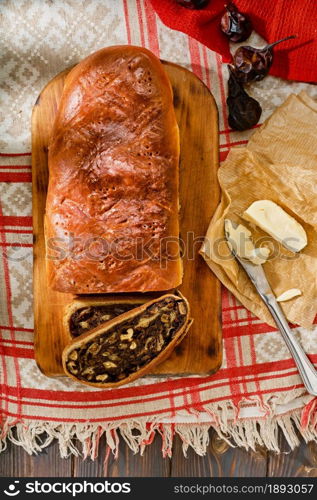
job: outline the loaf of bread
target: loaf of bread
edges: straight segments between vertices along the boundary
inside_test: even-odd
[[[48,283],[54,290],[79,294],[119,292],[172,290],[182,282],[182,267],[179,253],[178,188],[179,134],[174,111],[171,85],[161,62],[148,50],[131,46],[118,46],[103,49],[91,55],[71,70],[67,77],[49,145],[49,180],[45,221],[46,255]]]
[[[120,315],[79,336],[66,346],[63,352],[63,365],[65,373],[72,378],[84,384],[104,388],[111,388],[126,384],[150,372],[156,366],[167,358],[179,342],[184,338],[191,324],[189,305],[185,297],[170,294],[166,294]]]

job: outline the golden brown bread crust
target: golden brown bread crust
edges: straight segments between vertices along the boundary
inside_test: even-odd
[[[49,286],[58,291],[76,293],[96,293],[170,290],[181,283],[182,269],[179,253],[178,186],[179,135],[173,107],[171,85],[160,61],[147,49],[129,46],[118,46],[100,50],[79,63],[67,76],[49,147],[49,183],[46,206],[45,229],[47,253],[47,269]]]
[[[74,340],[65,347],[62,357],[63,367],[66,374],[73,379],[86,385],[103,388],[114,388],[131,382],[145,375],[150,372],[159,364],[169,357],[173,350],[183,339],[187,333],[193,321],[190,317],[190,309],[188,301],[181,295],[178,296],[170,294],[165,295],[148,302],[113,319],[88,332],[81,335]],[[72,374],[67,367],[68,356],[75,349],[88,343],[89,341],[94,340],[114,327],[121,324],[127,320],[138,316],[152,305],[166,298],[172,298],[178,301],[181,301],[186,304],[186,317],[184,322],[175,335],[163,351],[159,354],[147,364],[137,371],[122,380],[113,383],[99,382],[91,382],[80,379]]]

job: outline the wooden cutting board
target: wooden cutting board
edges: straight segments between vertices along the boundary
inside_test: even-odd
[[[175,350],[169,359],[156,368],[155,374],[209,374],[214,372],[220,367],[222,360],[221,309],[220,283],[211,272],[198,252],[212,216],[219,202],[220,193],[217,179],[218,159],[218,113],[214,99],[206,86],[191,72],[175,64],[163,62],[173,87],[175,111],[180,130],[181,151],[180,162],[180,222],[181,236],[185,242],[184,269],[183,283],[179,289],[189,300],[194,321],[188,336]],[[45,271],[45,249],[43,221],[48,181],[47,157],[48,143],[53,123],[58,107],[68,69],[58,75],[48,83],[41,93],[33,109],[32,122],[32,172],[34,251],[34,308],[35,330],[35,355],[38,366],[46,376],[62,376],[61,352],[70,339],[62,327],[63,308],[72,301],[74,296],[53,291],[47,285]]]

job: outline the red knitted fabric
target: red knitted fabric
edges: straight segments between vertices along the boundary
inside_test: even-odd
[[[273,42],[286,36],[296,34],[298,38],[286,42],[276,48],[274,62],[270,74],[288,79],[310,82],[317,82],[317,0],[235,0],[235,3],[241,12],[248,13],[252,21],[254,29],[269,42]],[[210,0],[208,6],[201,10],[192,10],[182,7],[174,0],[151,0],[153,7],[165,25],[173,29],[184,32],[223,56],[224,63],[230,61],[230,56],[228,40],[219,27],[221,17],[225,10],[224,6],[230,0]]]

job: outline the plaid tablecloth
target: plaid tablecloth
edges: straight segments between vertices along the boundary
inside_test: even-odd
[[[204,454],[208,443],[208,429],[213,426],[221,436],[240,446],[253,448],[259,444],[278,451],[277,428],[282,428],[291,448],[298,443],[297,428],[306,440],[316,439],[316,399],[306,393],[293,362],[278,332],[251,315],[224,289],[222,296],[224,359],[221,369],[214,376],[161,379],[147,378],[117,390],[93,390],[63,378],[52,379],[42,375],[35,364],[33,347],[31,171],[30,121],[32,107],[42,87],[56,74],[101,47],[125,43],[146,46],[161,58],[178,63],[195,72],[211,90],[219,107],[220,127],[220,156],[223,161],[230,149],[246,143],[252,131],[237,133],[229,129],[225,104],[227,71],[219,56],[186,35],[166,28],[159,20],[147,0],[33,0],[5,0],[0,3],[1,23],[1,57],[0,212],[0,327],[1,333],[0,350],[2,449],[8,439],[22,446],[30,453],[39,451],[55,438],[59,440],[61,455],[78,452],[73,443],[74,436],[81,442],[83,456],[96,456],[100,436],[105,436],[108,446],[115,454],[121,435],[134,451],[142,451],[158,431],[162,436],[163,455],[171,455],[173,438],[175,432],[182,438],[185,452],[190,445],[200,454]],[[313,96],[317,96],[316,87],[269,77],[249,90],[262,103],[264,120],[291,92],[305,89]],[[317,363],[317,328],[310,332],[299,327],[295,332],[311,359]]]

